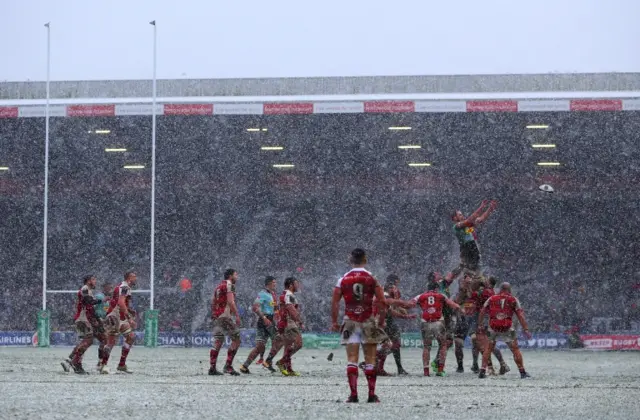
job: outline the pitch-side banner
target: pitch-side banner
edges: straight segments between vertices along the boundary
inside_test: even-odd
[[[580,337],[586,349],[601,350],[640,350],[640,335],[581,335]]]

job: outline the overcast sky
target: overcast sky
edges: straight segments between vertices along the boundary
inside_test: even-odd
[[[566,72],[640,72],[640,0],[436,0],[393,1],[371,0],[181,0],[0,0],[0,81],[45,80],[46,73],[46,22],[51,21],[51,80],[147,79],[152,75],[152,27],[147,23],[154,18],[158,23],[158,78],[203,78],[392,75]]]

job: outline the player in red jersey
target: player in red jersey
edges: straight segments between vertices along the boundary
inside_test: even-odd
[[[478,297],[477,308],[483,308],[485,303],[491,296],[495,295],[494,289],[497,283],[497,279],[492,276],[485,280],[479,291]],[[488,344],[488,338],[486,332],[486,324],[478,327],[476,335],[476,341],[479,349],[485,349]],[[493,355],[499,360],[500,367],[499,374],[503,375],[510,371],[510,369],[504,360],[501,350],[494,346]],[[491,358],[489,358],[489,371],[492,372],[493,368]]]
[[[234,370],[232,365],[234,358],[241,343],[239,329],[241,322],[235,299],[235,287],[238,277],[237,271],[233,269],[227,269],[224,274],[224,278],[215,290],[212,302],[213,333],[214,341],[213,347],[210,351],[210,367],[208,373],[210,375],[221,375],[225,373],[235,376],[240,374]],[[225,336],[230,337],[231,343],[228,349],[226,363],[223,369],[223,373],[219,372],[216,367],[218,355],[223,344]]]
[[[135,335],[134,330],[136,326],[135,318],[137,314],[130,305],[131,301],[131,290],[135,285],[137,281],[137,275],[133,272],[127,272],[124,276],[124,281],[118,286],[113,291],[108,311],[105,320],[105,327],[107,334],[107,344],[104,348],[100,371],[102,373],[108,373],[106,367],[112,350],[116,343],[117,338],[121,335],[125,338],[122,346],[121,357],[117,368],[118,372],[133,373],[127,368],[126,361],[131,348],[135,340]]]
[[[331,314],[333,331],[340,331],[342,336],[341,343],[346,346],[346,350],[348,362],[346,370],[351,393],[346,402],[351,403],[358,402],[357,390],[359,347],[363,344],[365,352],[365,374],[368,384],[368,403],[380,402],[375,393],[377,371],[375,366],[377,345],[388,339],[384,331],[387,302],[382,288],[374,277],[364,268],[367,262],[367,257],[365,251],[361,249],[354,249],[350,256],[350,262],[353,268],[338,280],[333,293]],[[343,324],[339,326],[338,321],[340,302],[344,298],[345,304],[345,312]],[[378,325],[375,321],[373,314],[374,296],[378,307]]]
[[[435,273],[431,273],[426,292],[413,298],[412,302],[419,306],[422,310],[421,323],[421,328],[423,343],[423,364],[424,376],[430,376],[429,368],[430,358],[430,353],[434,337],[437,341],[439,346],[439,350],[437,370],[437,376],[444,376],[444,368],[446,357],[447,348],[446,343],[446,332],[443,312],[446,305],[455,310],[460,310],[460,306],[438,290],[440,285],[436,278]]]
[[[73,350],[69,358],[61,362],[62,368],[68,373],[72,368],[76,374],[83,374],[88,373],[83,369],[82,362],[82,358],[87,349],[93,344],[94,337],[99,339],[102,345],[105,340],[104,334],[100,320],[96,315],[94,305],[101,303],[101,300],[94,298],[94,291],[97,281],[96,276],[90,275],[83,279],[83,286],[77,293],[77,297],[76,312],[74,317],[74,321],[78,336],[80,341]]]
[[[300,285],[298,280],[292,276],[285,279],[283,292],[279,297],[278,301],[279,305],[279,319],[277,327],[278,332],[284,341],[284,352],[283,357],[275,364],[284,376],[299,376],[299,373],[292,369],[292,356],[303,347],[301,331],[304,328],[295,294],[299,289]]]
[[[489,316],[488,345],[483,350],[482,367],[479,374],[479,378],[485,378],[488,362],[498,340],[504,341],[513,353],[514,360],[520,372],[521,378],[526,378],[530,376],[525,370],[522,355],[519,348],[515,330],[512,321],[514,313],[522,325],[525,336],[530,340],[531,337],[524,314],[523,310],[518,299],[511,294],[511,284],[504,282],[501,286],[499,294],[490,297],[485,303],[478,317],[478,325],[482,328],[484,324],[484,318],[487,313]]]

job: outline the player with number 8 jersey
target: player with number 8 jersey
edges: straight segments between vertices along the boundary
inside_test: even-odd
[[[443,313],[445,305],[456,310],[460,310],[460,306],[445,295],[438,291],[440,286],[436,279],[435,273],[430,273],[427,292],[415,297],[412,301],[422,309],[421,323],[421,327],[423,343],[423,362],[424,376],[430,376],[429,367],[430,355],[433,339],[437,340],[439,347],[439,352],[437,368],[437,376],[444,376],[444,368],[447,350],[446,341],[446,333]]]

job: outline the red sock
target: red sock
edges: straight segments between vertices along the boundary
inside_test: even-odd
[[[353,363],[348,363],[346,371],[347,373],[348,381],[351,393],[351,396],[357,396],[358,369],[357,365]]]
[[[107,345],[103,350],[102,364],[106,365],[108,364],[109,356],[110,358],[111,347]]]
[[[211,349],[210,352],[210,366],[215,368],[219,352],[219,350],[215,349]]]
[[[282,360],[282,361],[284,365],[287,370],[291,369],[291,349],[290,347],[286,347],[284,353]]]
[[[425,367],[424,370],[424,376],[430,376],[429,368],[427,367]]]
[[[365,367],[364,371],[367,379],[369,392],[369,396],[371,396],[375,395],[375,391],[377,376],[377,371],[373,364],[367,364]]]
[[[233,349],[229,348],[227,354],[226,365],[224,366],[231,366],[233,362],[235,356],[237,352],[237,349]]]
[[[378,366],[377,367],[378,371],[382,371],[384,370],[384,366],[388,353],[387,353],[383,350],[381,351],[379,351],[377,355],[378,362]]]
[[[124,343],[122,347],[122,349],[120,361],[119,366],[125,366],[127,357],[130,351],[131,347],[126,343]]]

